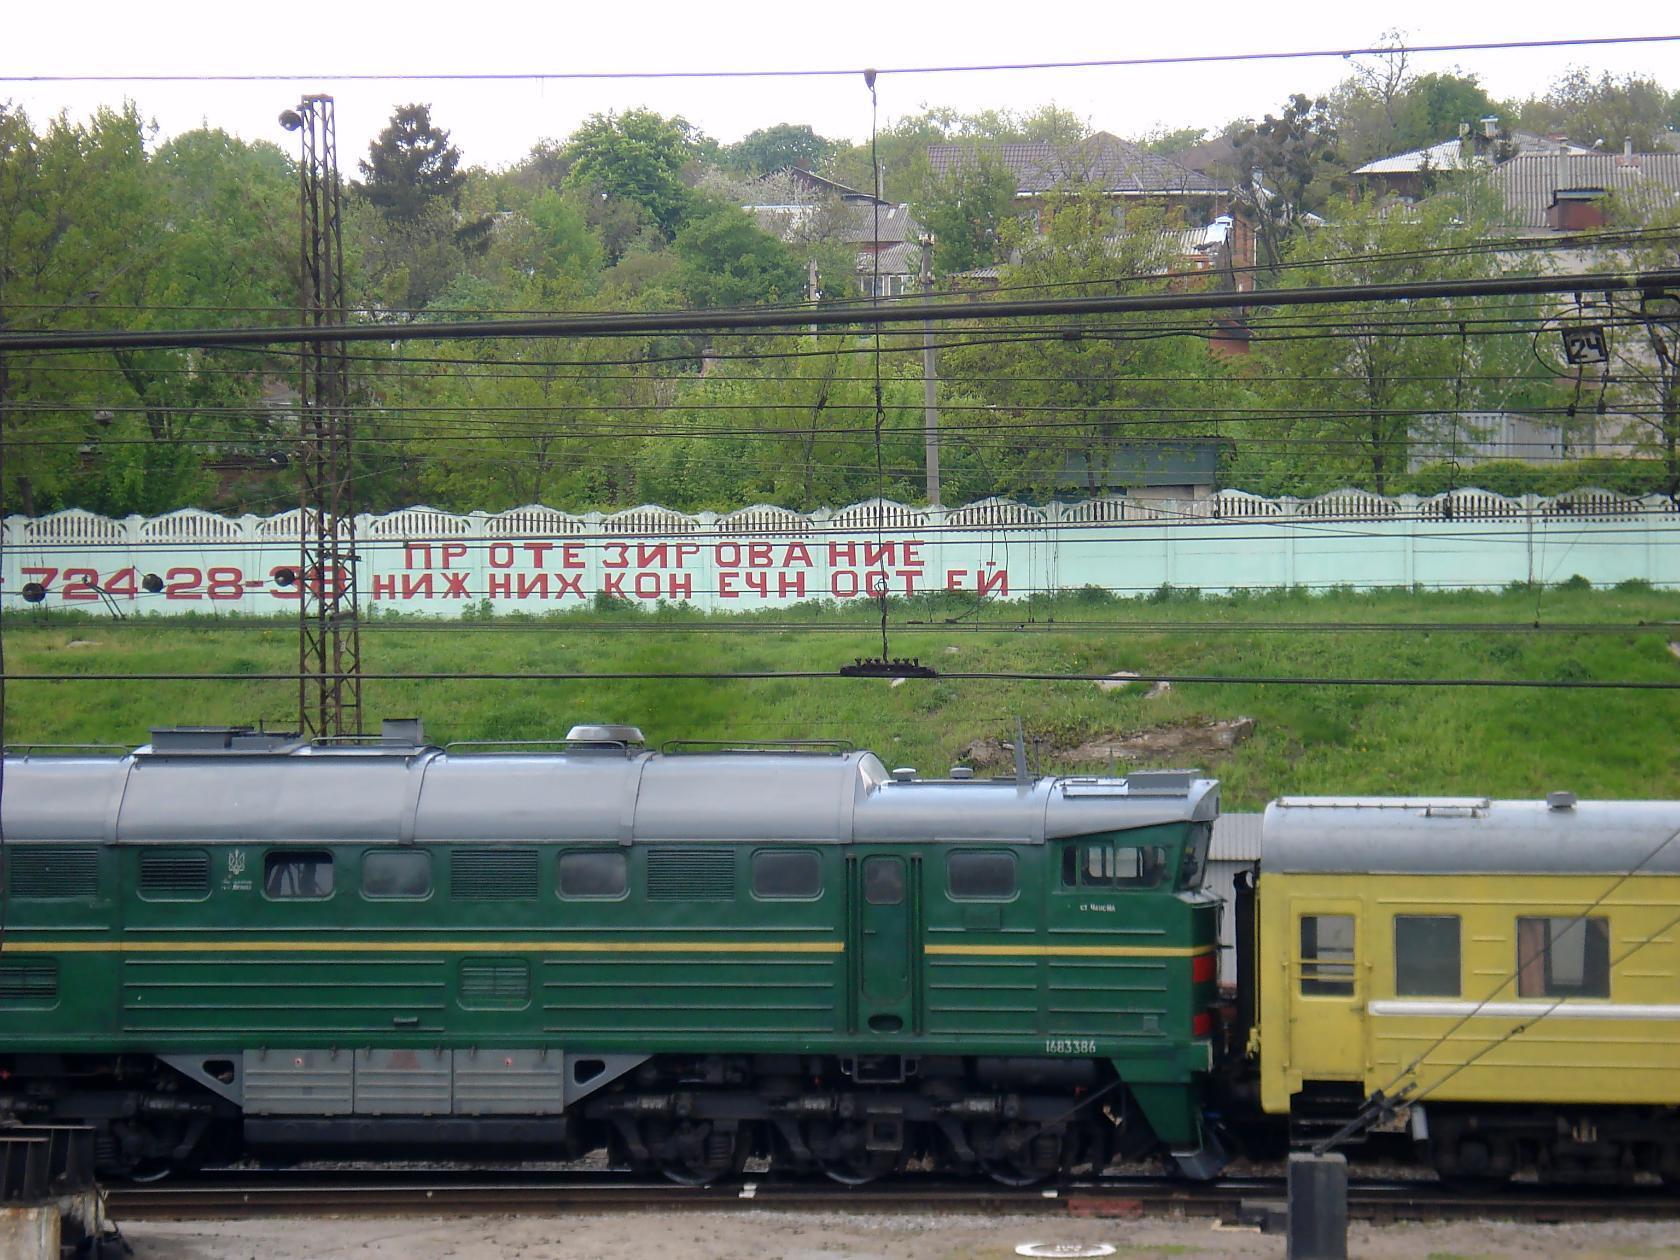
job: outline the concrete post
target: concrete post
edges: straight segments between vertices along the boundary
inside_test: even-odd
[[[1287,1163],[1288,1217],[1286,1260],[1347,1260],[1347,1165],[1342,1154],[1317,1155],[1308,1153],[1291,1153]]]
[[[10,1260],[59,1260],[61,1236],[59,1209],[54,1205],[0,1208],[0,1255]]]

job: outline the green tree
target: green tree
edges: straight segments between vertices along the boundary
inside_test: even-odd
[[[972,443],[988,457],[975,470],[996,492],[1046,494],[1079,475],[1086,493],[1100,492],[1108,468],[1141,439],[1185,436],[1185,416],[1205,399],[1206,384],[1225,375],[1199,330],[1154,317],[1082,316],[1064,336],[1046,337],[1039,319],[988,325],[982,343],[942,351],[941,372],[969,383],[974,415],[996,423],[996,434],[976,433]],[[1038,296],[1073,296],[1164,291],[1177,256],[1177,238],[1158,209],[1130,211],[1123,231],[1115,231],[1113,207],[1095,190],[1066,193],[1052,200],[1047,234],[1022,240],[1022,261],[1003,270],[1003,288],[1026,286]]]
[[[1263,263],[1276,268],[1289,241],[1300,231],[1304,215],[1322,209],[1333,181],[1340,175],[1336,128],[1325,99],[1314,100],[1298,93],[1292,95],[1278,116],[1267,113],[1263,120],[1237,137],[1239,184],[1254,216]]]
[[[1315,307],[1295,321],[1287,336],[1261,340],[1257,364],[1272,383],[1266,402],[1280,418],[1253,436],[1284,445],[1292,462],[1310,465],[1321,490],[1340,480],[1389,493],[1419,451],[1450,453],[1482,432],[1475,416],[1552,402],[1551,377],[1533,360],[1526,337],[1490,334],[1507,320],[1519,328],[1537,326],[1544,312],[1527,298],[1487,298]],[[1291,288],[1408,282],[1423,279],[1470,279],[1498,273],[1498,254],[1479,245],[1500,233],[1500,211],[1479,176],[1451,181],[1442,193],[1414,206],[1391,208],[1337,204],[1328,225],[1294,240],[1284,283]]]
[[[682,283],[692,305],[699,307],[729,307],[781,301],[797,301],[805,295],[805,270],[782,243],[759,228],[747,213],[737,207],[714,203],[708,210],[694,215],[678,234],[672,248],[681,263]]]
[[[729,169],[755,176],[791,166],[817,170],[836,148],[835,143],[819,135],[807,124],[779,124],[772,127],[753,131],[734,144],[724,146],[720,153],[722,164]]]
[[[935,238],[934,270],[942,277],[995,263],[1001,257],[1005,228],[1013,216],[1016,182],[1014,175],[991,150],[976,147],[969,158],[941,178],[928,177],[914,206],[916,218]]]
[[[145,153],[147,128],[132,104],[121,110],[99,109],[84,123],[60,114],[38,135],[23,111],[0,106],[0,327],[70,330],[144,325],[157,316],[146,308],[158,300],[177,237],[192,226],[172,221]],[[199,383],[160,398],[150,371],[109,355],[7,357],[0,364],[0,419],[13,446],[0,496],[5,510],[31,514],[71,506],[122,512],[177,505],[204,485],[201,450],[181,443],[196,418],[185,404],[216,390],[213,357]],[[157,353],[182,368],[191,358],[186,352]],[[202,262],[213,279],[217,262]],[[219,311],[207,314],[211,322],[227,317]]]
[[[1662,464],[1665,493],[1680,500],[1680,299],[1670,294],[1627,300],[1621,327],[1608,330],[1610,356],[1606,400],[1612,409],[1610,423],[1620,427],[1619,437],[1643,454],[1656,456]],[[1642,229],[1633,243],[1597,264],[1605,271],[1680,269],[1680,197],[1668,190],[1648,187],[1616,194],[1612,199],[1609,218],[1618,226]]]
[[[428,104],[411,104],[397,107],[390,121],[370,145],[368,157],[357,164],[364,179],[353,187],[394,223],[415,223],[430,217],[438,203],[457,208],[465,183],[459,150],[450,142],[450,132],[434,125]]]
[[[1578,68],[1556,81],[1544,96],[1524,104],[1521,115],[1523,126],[1543,132],[1561,132],[1577,143],[1618,151],[1626,140],[1631,140],[1636,151],[1651,151],[1662,146],[1665,131],[1675,117],[1674,98],[1654,79],[1633,75],[1618,78],[1606,72],[1596,77]]]
[[[636,206],[666,241],[673,240],[689,212],[692,199],[685,176],[693,141],[693,130],[682,118],[667,118],[643,108],[620,113],[594,114],[571,137],[565,150],[569,166],[566,176],[568,184],[607,199],[616,199]]]

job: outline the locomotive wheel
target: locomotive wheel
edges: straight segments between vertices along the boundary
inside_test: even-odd
[[[1061,1168],[1065,1151],[1064,1135],[1049,1133],[1032,1134],[1030,1130],[1018,1126],[974,1145],[980,1152],[980,1168],[997,1183],[1013,1187],[1023,1187],[1037,1184],[1056,1174]]]
[[[812,1126],[806,1135],[806,1141],[824,1174],[837,1183],[853,1187],[865,1185],[898,1170],[905,1160],[905,1152],[898,1150],[867,1150],[866,1133],[863,1124],[851,1123],[833,1124],[823,1123]]]
[[[648,1140],[649,1148],[658,1152],[659,1167],[665,1177],[675,1183],[688,1186],[704,1186],[740,1171],[750,1151],[745,1126],[726,1129],[710,1122],[688,1122]]]

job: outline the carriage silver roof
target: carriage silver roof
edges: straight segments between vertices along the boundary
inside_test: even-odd
[[[1027,842],[1189,820],[1212,821],[1218,810],[1218,783],[1189,774],[1135,774],[1128,779],[896,780],[872,752],[819,755],[769,751],[667,754],[617,746],[463,754],[423,745],[330,746],[276,743],[271,737],[210,747],[144,748],[124,756],[7,754],[2,821],[7,840],[148,843],[216,842],[645,841],[773,840],[814,842],[991,841]]]
[[[1395,873],[1625,874],[1634,870],[1651,874],[1680,874],[1680,801],[1576,801],[1566,792],[1557,800],[1491,800],[1482,798],[1286,797],[1271,803],[1264,814],[1261,873]]]

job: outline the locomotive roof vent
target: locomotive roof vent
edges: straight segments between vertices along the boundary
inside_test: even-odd
[[[150,751],[154,753],[195,753],[236,752],[257,753],[279,751],[296,744],[299,738],[295,733],[259,731],[249,726],[202,726],[194,727],[154,728],[151,732]]]
[[[1555,791],[1548,794],[1546,800],[1549,811],[1566,811],[1573,810],[1577,803],[1577,797],[1575,793],[1570,791]]]
[[[919,775],[915,767],[897,767],[891,770],[892,779],[897,782],[908,782],[915,781]]]
[[[421,747],[425,743],[422,719],[416,717],[411,718],[386,718],[381,720],[380,744],[386,746]]]
[[[578,724],[569,729],[566,737],[567,743],[616,747],[623,746],[640,746],[645,744],[643,733],[638,727],[630,725],[608,724]]]
[[[953,780],[964,781],[974,779],[974,771],[972,767],[958,765],[951,768],[949,772],[949,777]]]

